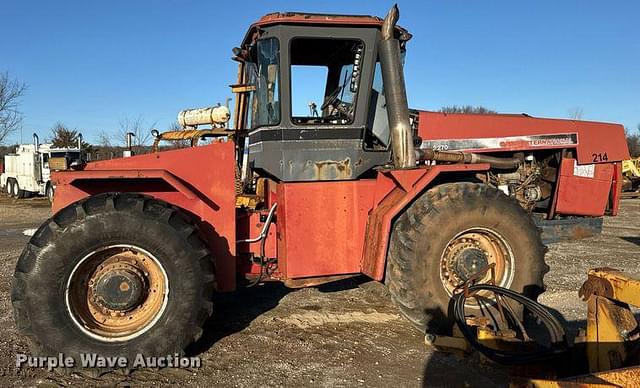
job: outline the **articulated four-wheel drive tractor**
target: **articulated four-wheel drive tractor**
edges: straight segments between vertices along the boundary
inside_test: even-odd
[[[267,14],[251,26],[233,56],[239,67],[232,127],[218,108],[183,111],[179,117],[185,131],[155,134],[157,141],[191,139],[195,146],[118,159],[93,162],[54,174],[56,189],[52,216],[36,231],[17,262],[12,295],[17,326],[41,354],[97,353],[106,356],[154,356],[179,353],[201,336],[203,323],[214,315],[213,294],[269,281],[281,281],[290,288],[312,286],[362,274],[385,283],[401,313],[421,331],[448,332],[453,327],[447,311],[450,298],[464,281],[491,265],[496,284],[535,298],[544,288],[546,242],[590,236],[600,231],[603,216],[617,214],[621,187],[621,161],[629,158],[622,125],[593,122],[537,118],[522,114],[448,114],[409,109],[402,66],[410,33],[397,25],[398,11],[394,6],[384,20],[377,17],[288,13]],[[318,85],[318,102],[304,100],[312,85]],[[210,136],[209,144],[197,146],[198,138]]]

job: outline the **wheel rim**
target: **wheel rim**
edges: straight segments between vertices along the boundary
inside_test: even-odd
[[[75,325],[87,335],[100,340],[110,342],[131,340],[143,334],[155,325],[164,312],[168,301],[169,285],[165,269],[155,257],[144,249],[131,245],[112,245],[91,252],[76,264],[68,279],[65,292],[66,307]]]
[[[19,196],[18,195],[19,187],[18,189],[18,184],[15,182],[14,182],[11,187],[12,191],[12,195],[15,197]]]
[[[440,279],[449,296],[453,295],[457,288],[472,275],[492,264],[495,264],[495,284],[502,287],[510,288],[515,273],[514,256],[511,247],[504,237],[493,229],[481,227],[467,229],[459,233],[448,242],[441,256],[440,265]],[[491,280],[491,272],[487,271],[486,275],[477,283],[485,283]]]

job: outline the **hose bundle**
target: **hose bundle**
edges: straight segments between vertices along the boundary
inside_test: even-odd
[[[546,307],[537,302],[509,289],[488,284],[479,284],[468,287],[468,292],[461,292],[453,296],[453,312],[454,318],[460,330],[469,343],[476,349],[488,358],[496,362],[507,365],[516,365],[553,358],[567,352],[568,346],[564,330],[561,324],[549,311]],[[522,305],[538,318],[548,331],[550,338],[551,346],[538,348],[530,351],[508,351],[491,348],[482,344],[478,341],[475,331],[466,323],[465,308],[466,300],[478,291],[488,291],[494,293],[496,298],[505,297],[514,300]]]

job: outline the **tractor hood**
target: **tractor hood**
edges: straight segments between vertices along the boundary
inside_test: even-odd
[[[576,148],[578,163],[585,164],[620,161],[630,159],[623,126],[619,124],[586,121],[540,118],[532,117],[525,114],[450,114],[438,112],[418,111],[418,135],[422,140],[420,148],[445,151],[452,150],[475,152],[526,151],[524,150]]]

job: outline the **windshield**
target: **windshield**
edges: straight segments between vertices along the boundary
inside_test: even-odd
[[[80,153],[76,151],[61,151],[59,152],[52,152],[51,154],[51,158],[57,158],[64,157],[69,158],[73,160],[80,159]]]
[[[273,125],[279,124],[280,120],[279,87],[279,43],[277,39],[272,38],[258,40],[256,45],[255,62],[246,62],[246,77],[247,83],[253,85],[255,90],[251,92],[247,122],[250,123],[252,129],[262,126]]]

